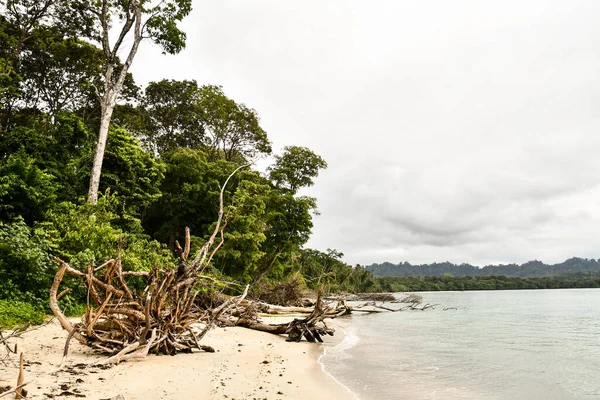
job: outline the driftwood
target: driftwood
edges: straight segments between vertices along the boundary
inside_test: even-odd
[[[421,295],[417,293],[409,293],[404,296],[405,297],[400,298],[397,302],[402,303],[413,303],[411,304],[417,303],[421,303],[423,300],[422,295]]]
[[[84,344],[112,356],[99,364],[109,364],[144,357],[150,352],[173,355],[180,352],[191,352],[193,348],[206,350],[208,346],[200,346],[199,341],[219,317],[241,301],[247,292],[247,287],[243,296],[232,298],[223,304],[217,312],[207,313],[195,306],[197,287],[211,278],[202,274],[216,252],[223,245],[223,230],[225,226],[223,196],[226,185],[231,178],[243,166],[238,168],[228,177],[221,190],[218,217],[214,231],[194,259],[190,259],[190,231],[186,228],[184,248],[176,244],[179,255],[179,265],[177,269],[163,269],[156,267],[150,272],[122,271],[120,245],[116,257],[95,268],[89,265],[86,271],[77,270],[55,256],[59,266],[50,291],[50,308],[68,334],[63,355],[67,355],[69,341],[73,338]],[[88,296],[87,309],[80,324],[72,325],[58,305],[59,287],[66,273],[79,278],[86,284]],[[141,294],[131,288],[130,277],[145,279],[145,288]],[[207,328],[198,335],[190,327],[202,317],[207,318]]]
[[[23,332],[19,330],[15,330],[6,336],[3,336],[2,330],[0,332],[0,345],[5,349],[5,354],[0,360],[5,366],[7,363],[9,361],[13,362],[10,359],[11,354],[17,354],[18,347],[15,342],[14,346],[9,344],[9,339],[20,336],[20,334]]]
[[[3,382],[7,379],[0,377],[0,398],[7,396],[13,393],[15,394],[15,399],[24,399],[27,395],[27,391],[23,388],[28,384],[24,382],[25,375],[24,374],[24,354],[21,352],[19,360],[19,372],[16,383],[16,387],[13,389],[9,386],[4,386]]]
[[[20,390],[22,394],[24,391],[23,389],[29,382],[25,383],[23,383],[13,389],[10,389],[10,388],[3,392],[1,390],[2,388],[0,387],[0,398],[6,397],[7,396],[13,393],[17,394]],[[16,397],[17,395],[14,396],[17,398],[22,398],[20,397]]]
[[[343,303],[339,303],[335,309],[326,306],[322,300],[321,292],[319,293],[313,309],[310,309],[310,314],[304,318],[296,318],[287,323],[275,324],[266,324],[258,321],[252,318],[236,318],[232,316],[227,319],[220,319],[219,322],[224,326],[238,326],[279,335],[288,335],[287,341],[300,341],[303,337],[310,342],[323,342],[322,336],[327,335],[333,336],[335,330],[326,325],[325,319],[338,317],[350,313],[350,309]],[[282,307],[270,306],[276,309],[294,310],[293,314],[299,311],[303,312],[307,309],[298,307]],[[251,302],[248,302],[245,307],[249,307]]]
[[[354,311],[369,313],[395,312],[406,311],[423,311],[429,309],[436,309],[434,308],[440,304],[432,304],[428,303],[422,306],[418,303],[411,303],[403,307],[397,308],[393,308],[387,307],[382,304],[378,304],[375,302],[368,302],[351,308]],[[373,307],[371,308],[364,308],[366,307]]]
[[[334,295],[326,297],[326,300],[332,300],[355,301],[373,301],[392,302],[396,301],[396,297],[391,293],[360,293],[356,294],[344,294]]]
[[[28,323],[18,326],[10,332],[7,331],[5,332],[0,331],[0,348],[4,348],[5,352],[5,356],[2,358],[0,358],[0,362],[6,365],[9,360],[15,366],[17,365],[10,359],[11,355],[16,355],[18,352],[18,347],[16,343],[14,345],[9,342],[13,339],[18,338],[24,333],[29,330],[31,324]],[[47,322],[43,324],[40,326],[44,326]],[[38,329],[38,327],[32,329]]]
[[[17,399],[21,399],[26,397],[27,393],[23,386],[24,386],[24,355],[22,352],[20,355],[19,372],[19,374],[17,379],[17,383],[15,391],[15,398]]]
[[[421,295],[417,293],[408,293],[401,297],[397,298],[391,293],[360,293],[356,294],[346,294],[332,295],[325,298],[327,300],[359,301],[374,301],[394,303],[422,303],[423,299]]]

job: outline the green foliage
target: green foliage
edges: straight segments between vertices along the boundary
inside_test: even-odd
[[[256,111],[227,97],[220,86],[208,85],[200,87],[198,104],[199,110],[199,116],[203,123],[210,150],[210,159],[215,160],[221,158],[228,161],[239,161],[240,156],[244,159],[251,158],[258,154],[270,154],[272,150],[266,133],[260,126],[260,122]]]
[[[116,256],[116,250],[119,244],[119,237],[122,242],[122,265],[125,270],[140,270],[149,271],[156,263],[160,265],[173,265],[173,261],[169,252],[159,243],[140,233],[125,232],[114,224],[121,219],[114,210],[120,204],[114,195],[107,193],[101,197],[96,205],[84,204],[77,206],[71,203],[61,203],[49,216],[48,221],[42,225],[49,235],[58,255],[74,267],[85,270],[90,263],[96,265]]]
[[[461,264],[459,265],[448,262],[417,265],[413,265],[407,262],[396,264],[387,262],[379,264],[373,264],[365,267],[370,271],[379,276],[441,276],[448,274],[459,277],[468,276],[493,276],[522,277],[552,277],[561,276],[567,274],[579,274],[600,273],[600,260],[588,259],[573,257],[561,263],[548,265],[536,260],[527,262],[520,265],[515,264],[501,265],[488,265],[481,268],[468,264]]]
[[[147,34],[150,39],[161,47],[164,53],[174,54],[178,53],[185,48],[186,34],[178,28],[177,24],[183,20],[191,11],[192,0],[180,0],[162,1],[157,4],[149,0],[142,0],[143,13],[150,16],[146,21]]]
[[[294,194],[301,188],[312,186],[314,183],[313,179],[317,177],[320,170],[327,168],[327,164],[324,159],[319,156],[306,147],[292,146],[286,146],[283,153],[284,154],[275,156],[275,164],[269,168],[269,176],[276,186],[288,190]]]
[[[199,149],[206,145],[203,121],[199,117],[199,89],[196,81],[185,81],[164,80],[157,82],[152,82],[147,86],[142,102],[140,116],[131,127],[145,137],[147,147],[157,151],[161,154],[180,148]]]
[[[43,308],[47,304],[48,293],[54,274],[55,263],[51,259],[50,255],[55,249],[46,233],[42,230],[29,228],[20,216],[14,222],[8,223],[0,222],[0,299],[16,299],[29,302]]]
[[[100,188],[104,191],[109,190],[117,196],[119,204],[120,225],[130,230],[134,230],[135,222],[131,219],[139,218],[147,208],[161,196],[160,184],[164,176],[164,167],[162,163],[155,159],[153,155],[143,150],[138,141],[128,132],[120,127],[110,132],[103,164],[103,176]]]
[[[268,184],[261,183],[244,180],[239,185],[232,198],[232,203],[226,210],[227,229],[224,234],[225,243],[221,250],[216,257],[215,262],[219,269],[228,275],[235,277],[245,282],[249,282],[261,259],[265,254],[262,249],[262,244],[266,238],[265,234],[266,226],[265,220],[266,206],[265,199],[271,189]]]
[[[306,249],[301,251],[298,261],[299,266],[298,271],[302,273],[306,282],[308,287],[314,290],[322,289],[326,292],[352,292],[356,293],[369,292],[382,292],[389,291],[389,287],[379,278],[373,276],[370,272],[359,266],[352,267],[340,261],[344,254],[335,250],[328,249],[326,253],[311,249]]]
[[[34,160],[22,151],[8,157],[4,162],[0,162],[0,220],[9,220],[20,216],[29,223],[42,219],[56,198],[57,185],[53,176],[43,171],[35,165]]]
[[[201,236],[207,234],[210,226],[216,219],[218,208],[218,197],[220,189],[220,185],[233,170],[235,166],[225,162],[209,163],[204,152],[185,148],[180,148],[165,155],[162,160],[166,167],[165,176],[160,187],[162,195],[149,209],[144,219],[144,228],[154,237],[173,246],[175,239],[183,240],[184,228],[188,226],[194,235]]]
[[[98,61],[102,56],[101,50],[85,41],[74,38],[65,38],[62,32],[55,27],[43,29],[39,28],[33,31],[32,35],[23,47],[19,71],[22,78],[21,99],[25,101],[26,108],[36,107],[46,112],[53,117],[63,110],[73,111],[89,104],[93,95],[92,83],[98,85],[102,78],[102,70]]]
[[[130,120],[131,127],[144,136],[147,147],[164,154],[177,148],[204,149],[210,161],[223,160],[240,164],[258,154],[270,154],[271,146],[265,131],[260,127],[260,121],[256,111],[227,97],[220,86],[210,85],[199,87],[196,81],[187,81],[163,80],[150,83],[146,89],[140,113],[143,117]]]
[[[316,202],[314,198],[308,197],[296,197],[285,191],[272,190],[272,194],[269,198],[267,203],[266,226],[265,234],[266,238],[263,248],[265,252],[260,268],[255,276],[258,281],[267,275],[281,279],[290,271],[290,261],[296,252],[307,242],[313,226],[312,219],[312,214],[316,209]]]
[[[34,324],[38,325],[44,322],[45,315],[43,311],[29,303],[20,301],[0,299],[0,329],[10,329],[22,324]]]
[[[451,276],[433,277],[388,277],[380,278],[393,292],[408,291],[451,291],[474,290],[502,290],[535,289],[580,288],[596,288],[600,287],[600,275],[594,276],[578,277],[568,276],[527,278],[509,277],[498,275],[500,276],[455,277]]]

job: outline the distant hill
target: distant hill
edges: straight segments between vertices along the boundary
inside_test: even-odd
[[[537,260],[527,262],[523,264],[491,265],[479,267],[468,264],[454,264],[449,262],[415,265],[405,262],[398,264],[386,262],[379,264],[374,264],[364,267],[369,271],[378,276],[443,276],[449,274],[456,277],[471,276],[495,276],[518,277],[550,277],[563,276],[582,277],[600,274],[600,260],[578,258],[574,257],[558,264],[549,265]]]

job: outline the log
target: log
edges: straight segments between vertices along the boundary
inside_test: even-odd
[[[321,293],[319,292],[315,305],[311,312],[307,317],[299,319],[297,318],[287,323],[277,324],[266,324],[246,318],[240,318],[236,319],[232,317],[220,320],[223,326],[238,326],[269,333],[280,335],[284,334],[288,335],[287,341],[300,341],[303,337],[310,342],[322,341],[322,335],[334,335],[334,329],[330,328],[325,324],[324,319],[329,318],[335,318],[350,312],[346,306],[333,310],[325,307],[321,298]]]

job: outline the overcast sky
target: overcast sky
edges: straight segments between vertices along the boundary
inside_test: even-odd
[[[452,261],[478,264],[520,262],[536,259],[551,263],[573,256],[600,258],[600,45],[600,1],[498,1],[310,0],[194,0],[194,10],[183,25],[188,35],[187,48],[178,56],[163,56],[155,45],[144,44],[131,69],[139,83],[163,79],[195,79],[201,84],[221,84],[228,96],[257,110],[276,151],[287,145],[308,146],[330,163],[307,194],[317,197],[321,215],[316,217],[310,247],[343,251],[347,263]]]

